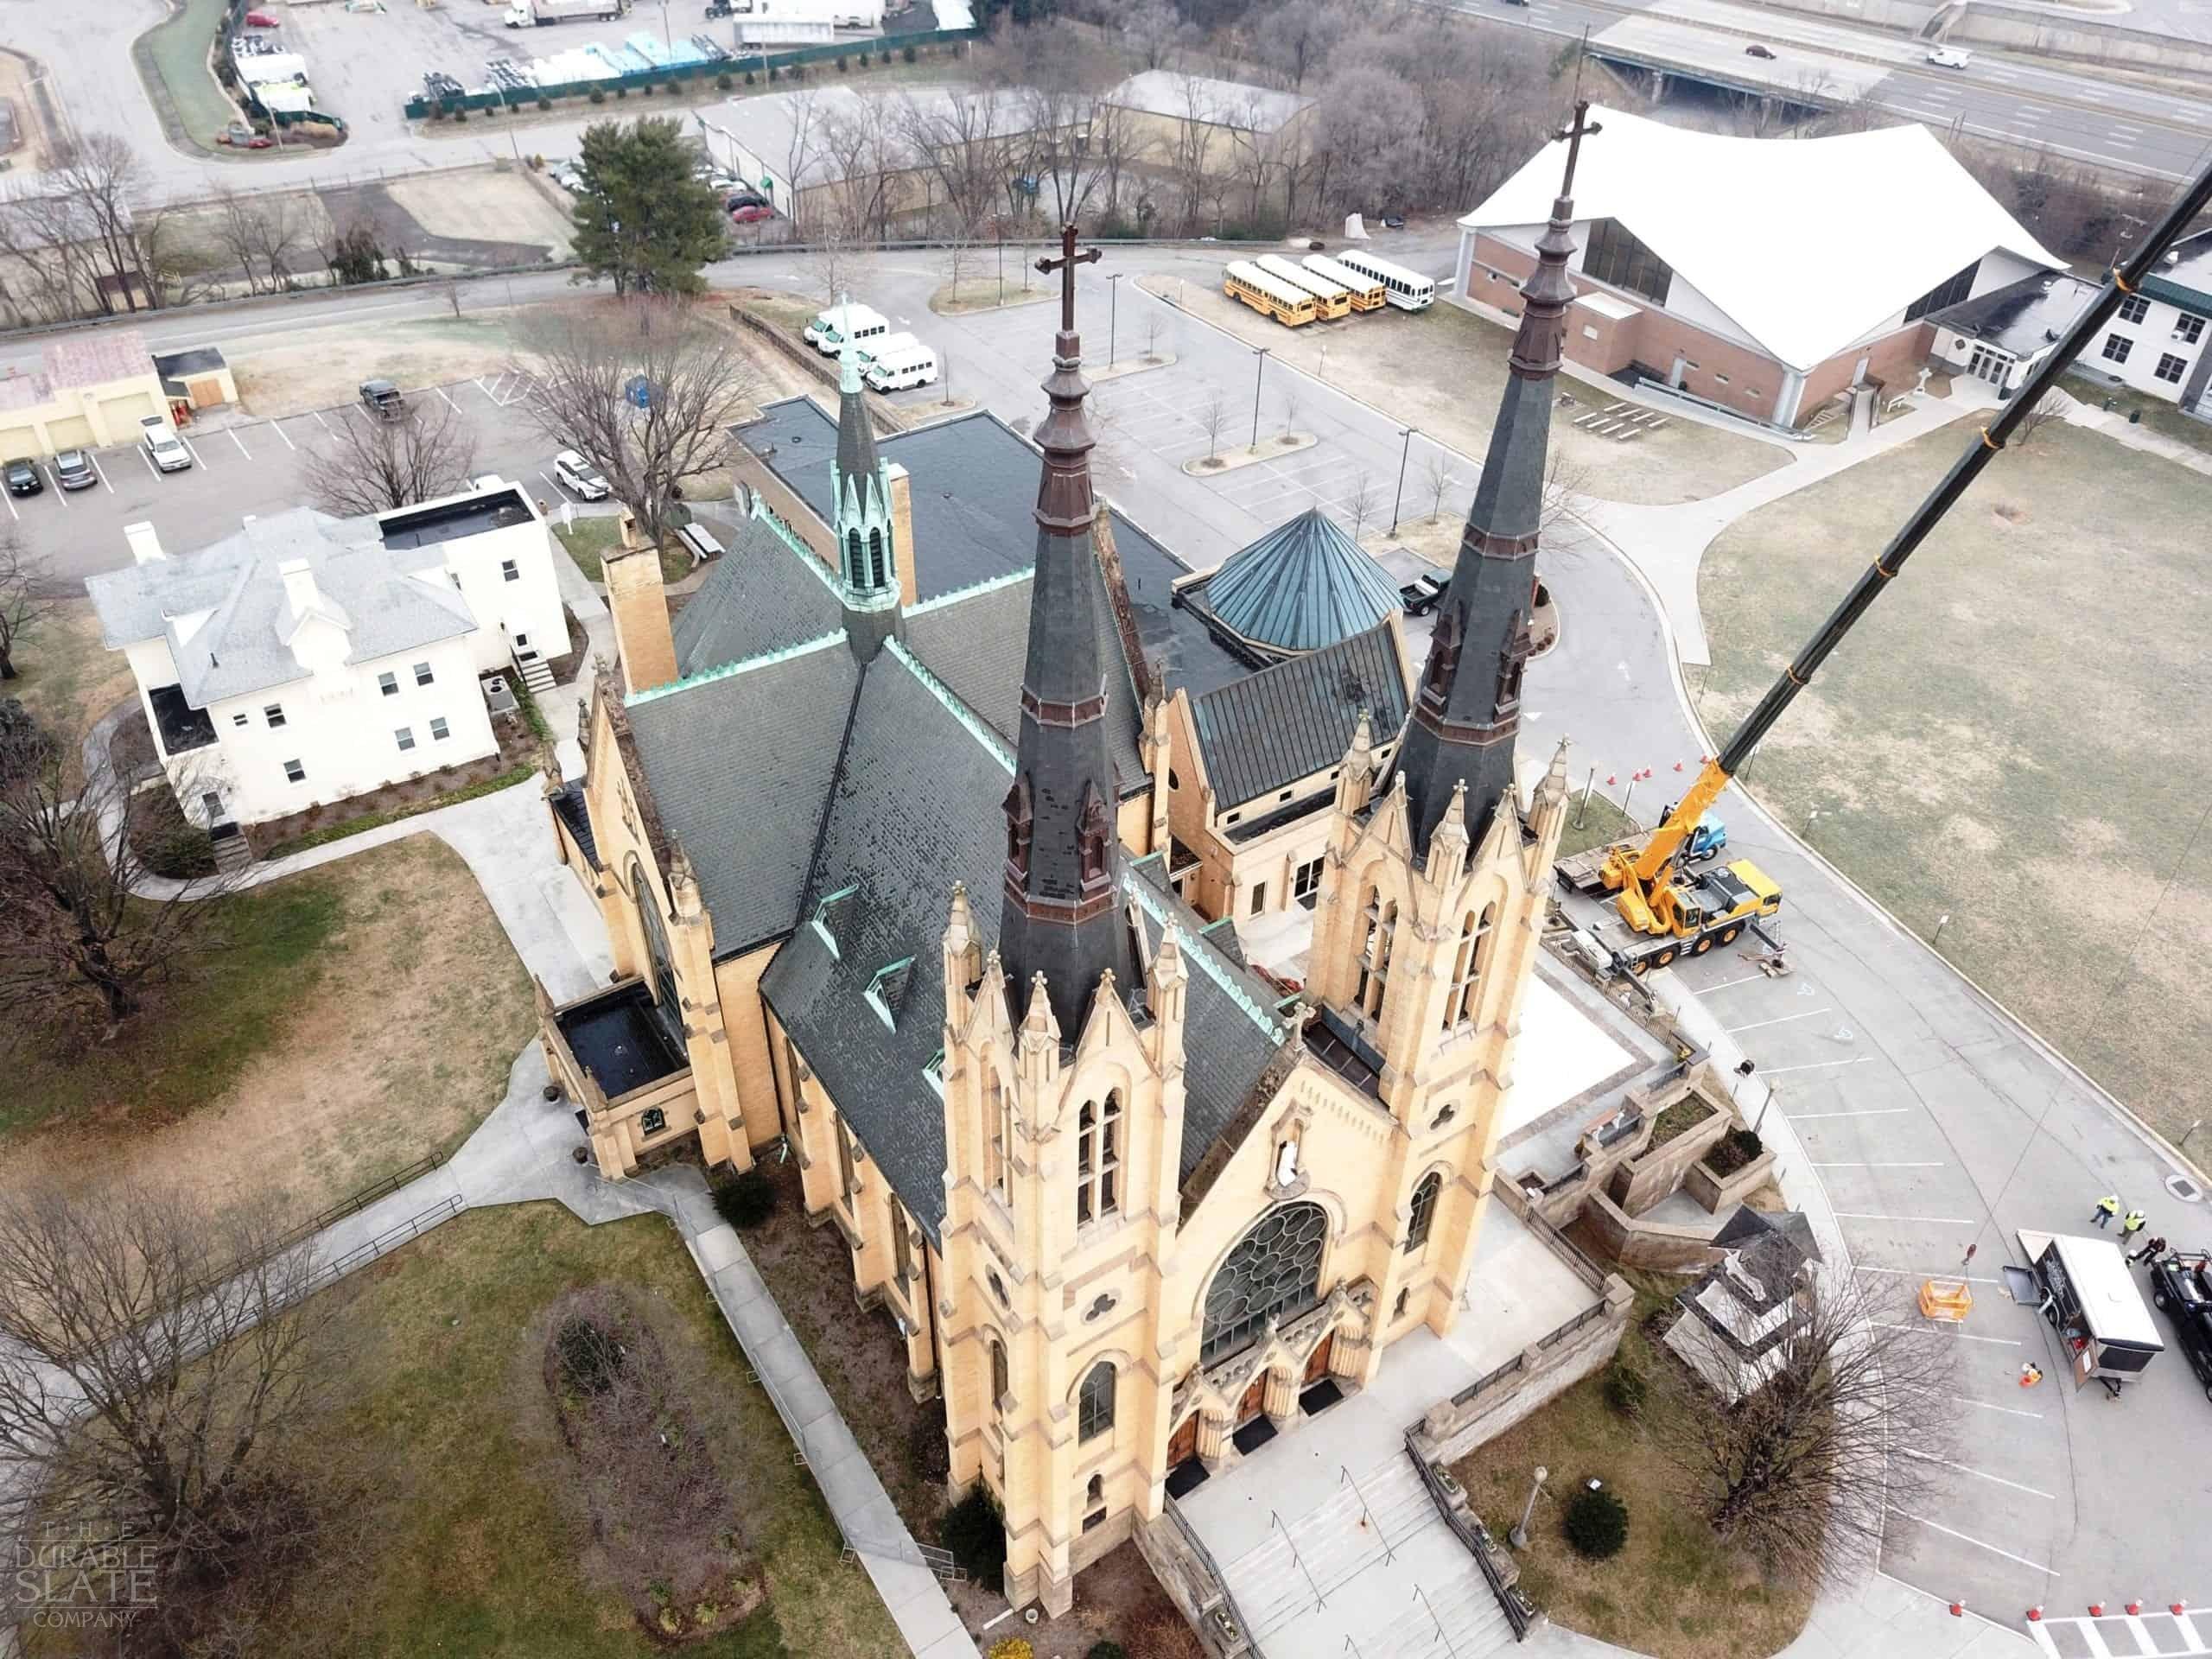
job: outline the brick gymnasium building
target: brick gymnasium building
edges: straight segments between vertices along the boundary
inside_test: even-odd
[[[1574,287],[1565,354],[1591,372],[1656,383],[1764,423],[1797,428],[1851,387],[1909,391],[1933,340],[1929,314],[2063,266],[1985,192],[1926,130],[1916,124],[1809,140],[1758,140],[1685,130],[1619,111],[1595,111],[1604,131],[1585,139],[1575,180]],[[1514,315],[1563,167],[1563,141],[1554,141],[1461,221],[1458,293]]]

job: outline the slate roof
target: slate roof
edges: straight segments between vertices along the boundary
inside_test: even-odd
[[[298,508],[255,519],[233,534],[189,556],[154,560],[89,578],[86,584],[101,620],[104,641],[111,649],[158,637],[168,642],[186,699],[195,708],[306,677],[289,643],[294,631],[290,604],[277,566],[291,559],[307,559],[327,614],[342,617],[349,639],[348,663],[368,662],[474,631],[477,625],[465,601],[441,574],[428,579],[410,574],[405,551],[384,547],[373,520],[340,521],[311,509]]]
[[[1033,512],[1040,462],[1038,449],[995,416],[982,411],[879,438],[878,454],[907,467],[910,476],[918,605],[1033,568],[1037,529]],[[1192,571],[1148,534],[1116,512],[1113,529],[1125,588],[1143,651],[1163,673],[1166,690],[1187,684],[1195,694],[1244,676],[1249,667],[1216,639],[1199,618],[1173,603],[1173,585]],[[758,420],[738,428],[735,435],[826,524],[832,522],[831,464],[837,437],[836,422],[811,400],[799,397],[769,404]]]
[[[943,1222],[944,1152],[942,1100],[924,1074],[941,1045],[944,987],[939,943],[954,880],[965,880],[981,937],[998,935],[1003,834],[999,806],[1012,768],[1002,746],[983,741],[903,645],[877,656],[861,677],[794,931],[762,979],[762,994],[905,1205],[934,1240]],[[1163,887],[1156,858],[1132,864],[1124,874],[1154,944],[1167,918],[1179,920],[1192,968],[1186,1005],[1186,1107],[1181,1172],[1186,1177],[1229,1128],[1283,1051],[1286,1028],[1266,1019],[1268,989],[1199,935],[1204,921]],[[907,958],[894,1028],[886,1025],[866,995],[884,969]]]
[[[1228,810],[1279,791],[1300,779],[1338,765],[1351,741],[1362,709],[1367,709],[1376,742],[1385,741],[1404,720],[1408,709],[1408,682],[1389,626],[1386,621],[1329,648],[1290,659],[1192,700],[1197,740],[1218,809]]]
[[[709,669],[736,664],[834,631],[842,626],[842,608],[829,571],[811,556],[795,550],[766,522],[747,517],[721,538],[726,551],[673,620],[673,636],[679,676],[689,677]]]
[[[791,929],[859,677],[859,668],[841,632],[813,648],[636,695],[626,705],[640,765],[665,831],[690,860],[713,923],[719,954],[733,956]]]
[[[1012,582],[907,617],[906,643],[924,664],[1013,746],[1019,741],[1021,681],[1028,635],[1032,579],[1026,574]],[[1139,747],[1142,711],[1126,668],[1117,672],[1111,664],[1127,663],[1102,593],[1098,610],[1100,647],[1108,663],[1108,720],[1121,797],[1125,798],[1150,786]]]
[[[1371,628],[1402,606],[1401,594],[1372,556],[1319,508],[1310,508],[1235,553],[1201,582],[1184,589],[1184,598],[1233,634],[1273,652],[1296,653],[1318,650]]]
[[[1738,1248],[1775,1233],[1787,1239],[1807,1260],[1820,1261],[1822,1256],[1806,1217],[1796,1211],[1765,1212],[1741,1204],[1712,1240],[1715,1246],[1726,1249]]]

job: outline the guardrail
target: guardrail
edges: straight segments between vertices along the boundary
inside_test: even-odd
[[[1230,1590],[1224,1573],[1206,1545],[1180,1512],[1173,1497],[1167,1497],[1162,1506],[1178,1534],[1205,1568],[1219,1591],[1222,1607],[1234,1624],[1234,1637],[1242,1640],[1253,1659],[1265,1659],[1253,1625],[1243,1615]]]
[[[1418,1451],[1409,1430],[1404,1446],[1441,1518],[1472,1554],[1518,1642],[1524,1640],[1539,1611],[1516,1586],[1507,1584],[1494,1559],[1495,1543],[1484,1523],[1467,1509],[1453,1501],[1439,1471]]]
[[[1452,1396],[1453,1405],[1465,1405],[1498,1382],[1526,1370],[1528,1348],[1512,1359],[1480,1376]],[[1606,1314],[1608,1305],[1602,1301],[1583,1311],[1529,1346],[1535,1350],[1551,1349]]]

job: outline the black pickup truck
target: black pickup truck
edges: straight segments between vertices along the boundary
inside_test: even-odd
[[[1401,586],[1402,606],[1408,615],[1420,617],[1433,610],[1448,587],[1448,577],[1433,573],[1424,573],[1413,582]]]
[[[2212,1399],[2212,1258],[2204,1251],[2172,1250],[2153,1259],[2150,1265],[2152,1303],[2174,1324],[2181,1348],[2209,1395]]]

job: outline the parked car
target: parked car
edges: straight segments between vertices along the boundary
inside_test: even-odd
[[[0,472],[3,472],[8,493],[12,495],[27,496],[42,493],[44,486],[43,478],[35,464],[28,459],[17,458],[7,461]]]
[[[583,177],[578,167],[572,163],[567,163],[555,169],[552,175],[556,183],[572,194],[582,194],[585,188]]]
[[[258,29],[276,29],[280,27],[279,20],[268,13],[257,10],[249,10],[245,15],[244,20],[247,26]]]
[[[62,450],[55,455],[52,464],[58,481],[64,491],[72,492],[93,486],[101,480],[89,453],[80,448]]]
[[[734,224],[742,225],[754,223],[772,219],[774,215],[772,208],[761,202],[753,202],[732,210],[730,216]]]
[[[388,380],[379,378],[363,382],[359,388],[360,401],[372,412],[384,419],[395,420],[404,416],[406,408],[403,397],[395,385]]]
[[[193,466],[193,454],[167,421],[160,416],[149,416],[141,419],[142,442],[148,457],[158,471],[163,474],[188,469]]]
[[[1386,213],[1382,217],[1380,222],[1382,228],[1389,230],[1402,230],[1405,226],[1405,219],[1402,214],[1395,213]]]
[[[269,136],[245,125],[234,124],[218,135],[216,142],[219,144],[251,149],[257,149],[272,147],[274,141]]]
[[[2206,1390],[2208,1398],[2212,1398],[2212,1261],[2204,1251],[2170,1250],[2150,1263],[2152,1302],[2174,1324],[2183,1352]]]
[[[1424,615],[1433,610],[1448,588],[1448,578],[1431,572],[1421,574],[1414,582],[1402,586],[1400,591],[1403,607],[1408,615],[1417,617]]]
[[[1971,53],[1967,50],[1943,46],[1936,46],[1926,53],[1925,60],[1931,65],[1950,68],[1964,68],[1971,61]]]
[[[734,189],[725,200],[725,210],[733,213],[742,207],[755,206],[771,206],[766,197],[757,190],[747,188]]]
[[[555,475],[557,481],[572,493],[588,502],[606,499],[610,493],[609,486],[601,474],[580,453],[573,449],[563,449],[557,454],[555,462]]]
[[[1776,55],[1773,51],[1762,44],[1755,42],[1745,48],[1745,54],[1762,60],[1773,60]]]

